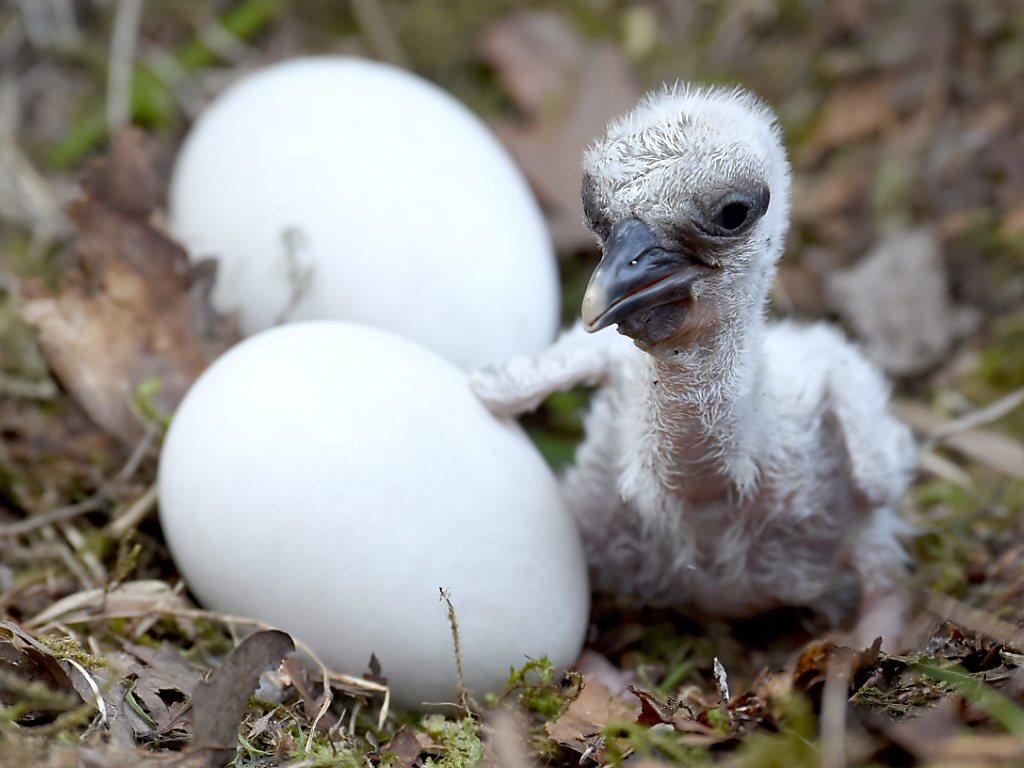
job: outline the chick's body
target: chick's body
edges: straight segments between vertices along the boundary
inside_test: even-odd
[[[549,393],[581,384],[598,385],[585,425],[587,435],[563,481],[564,494],[579,523],[596,587],[641,602],[734,619],[783,605],[807,606],[836,621],[893,588],[904,568],[897,508],[909,482],[915,452],[909,431],[888,413],[888,388],[880,375],[837,331],[825,325],[768,324],[764,308],[788,223],[789,170],[770,111],[743,93],[678,88],[653,96],[612,127],[585,157],[584,208],[605,253],[584,301],[584,321],[538,357],[511,360],[501,370],[476,373],[472,385],[493,411],[507,416],[535,408]],[[614,322],[632,341],[608,330],[587,334]]]
[[[596,394],[586,422],[586,439],[562,486],[580,525],[597,587],[649,604],[673,606],[724,617],[741,617],[781,605],[808,605],[838,620],[855,597],[887,590],[898,578],[902,564],[896,511],[913,454],[908,433],[885,413],[887,390],[879,377],[837,334],[824,326],[802,327],[785,324],[767,328],[758,353],[761,368],[741,410],[728,417],[738,431],[712,435],[686,410],[699,374],[683,365],[664,365],[626,343],[608,351],[604,385]],[[840,415],[870,417],[868,434],[851,434]],[[861,451],[876,480],[857,477],[851,451]],[[723,440],[743,441],[742,453],[721,445]]]

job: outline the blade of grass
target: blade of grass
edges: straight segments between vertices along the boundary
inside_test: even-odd
[[[656,691],[667,694],[675,690],[696,666],[695,661],[687,659],[682,661],[670,670],[658,686]]]
[[[911,669],[931,679],[952,685],[960,695],[982,710],[1017,738],[1024,738],[1024,709],[1010,698],[968,673],[957,664],[940,666],[934,663],[919,662],[912,665]]]

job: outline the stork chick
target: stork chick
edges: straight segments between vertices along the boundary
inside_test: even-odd
[[[907,488],[915,454],[909,431],[888,413],[888,389],[877,371],[835,330],[823,324],[766,323],[765,307],[788,226],[790,172],[778,127],[771,110],[747,92],[678,86],[649,95],[585,153],[582,193],[586,221],[604,251],[581,306],[583,322],[538,357],[514,359],[498,370],[476,372],[472,387],[494,413],[511,416],[534,408],[549,394],[583,384],[599,386],[586,421],[586,437],[563,481],[564,494],[580,526],[596,587],[640,602],[736,619],[779,606],[806,606],[837,622],[894,587],[904,567],[897,507]],[[621,337],[603,329],[616,324]]]

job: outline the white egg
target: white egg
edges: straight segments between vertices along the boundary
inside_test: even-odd
[[[538,351],[553,339],[559,316],[558,275],[550,239],[540,210],[520,171],[486,126],[461,104],[430,82],[390,65],[342,57],[297,59],[250,74],[218,97],[203,113],[187,137],[176,162],[170,192],[170,229],[195,258],[216,257],[221,264],[212,299],[221,311],[238,311],[243,333],[250,334],[287,319],[346,319],[382,327],[419,342],[466,368]]]
[[[334,320],[285,325],[252,337],[228,352],[200,377],[181,404],[164,443],[159,470],[160,517],[169,547],[190,589],[203,604],[220,611],[257,618],[296,634],[336,670],[359,675],[375,653],[398,701],[407,705],[453,700],[457,678],[450,627],[438,588],[449,588],[457,614],[467,684],[478,695],[501,688],[510,667],[546,654],[560,666],[575,661],[587,626],[589,590],[581,544],[551,471],[517,424],[493,418],[469,391],[463,372],[420,345],[376,329]]]

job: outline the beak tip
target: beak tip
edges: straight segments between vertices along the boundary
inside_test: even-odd
[[[599,289],[592,283],[585,295],[581,307],[581,316],[586,330],[591,333],[601,329],[602,325],[600,323],[601,318],[607,308],[607,302],[603,291]]]

